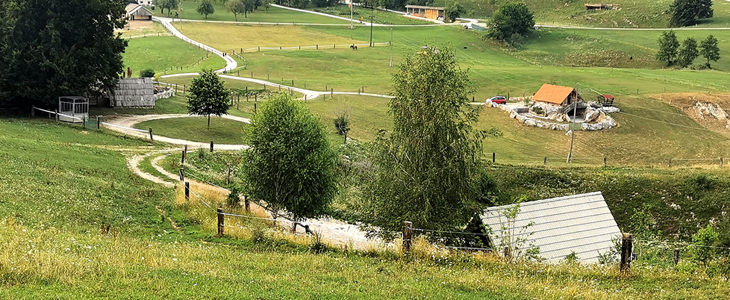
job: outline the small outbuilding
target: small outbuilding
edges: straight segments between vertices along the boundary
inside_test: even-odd
[[[153,14],[147,8],[143,6],[138,4],[130,3],[125,8],[126,12],[125,15],[125,19],[130,20],[138,20],[151,21]]]
[[[443,20],[444,16],[444,7],[436,7],[413,5],[406,5],[406,11],[408,15],[424,18],[436,20]]]
[[[601,192],[588,193],[521,203],[516,217],[511,220],[505,217],[505,211],[515,208],[515,204],[488,208],[481,214],[482,223],[491,227],[490,239],[492,249],[500,249],[511,241],[524,240],[523,245],[516,245],[523,249],[534,247],[539,247],[539,256],[550,262],[558,262],[574,252],[578,261],[586,263],[594,263],[599,261],[599,255],[607,255],[614,247],[613,239],[621,236],[621,232],[601,193]]]
[[[78,96],[60,96],[59,99],[58,116],[58,120],[66,122],[76,123],[77,122],[81,123],[83,120],[88,119],[89,113],[89,102],[87,98]]]
[[[579,93],[574,88],[554,85],[548,84],[544,84],[533,97],[532,99],[537,102],[542,102],[560,106],[564,106],[583,101],[583,99]]]

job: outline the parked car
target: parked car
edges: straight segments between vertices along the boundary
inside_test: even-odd
[[[493,97],[488,99],[488,101],[491,101],[492,103],[501,104],[506,104],[506,97],[502,96],[495,96]]]

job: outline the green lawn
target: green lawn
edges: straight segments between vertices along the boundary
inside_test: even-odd
[[[349,23],[349,21],[313,14],[272,7],[267,10],[262,5],[253,13],[248,14],[246,18],[242,13],[238,15],[238,22],[255,22],[278,23],[303,23],[326,24],[344,24]],[[180,9],[174,10],[171,16],[177,11],[179,18],[195,20],[205,20],[205,16],[198,13],[197,8],[200,3],[196,1],[184,0],[180,2]],[[207,20],[212,21],[235,21],[236,19],[232,13],[227,12],[222,2],[213,2],[215,13],[208,15]],[[163,15],[159,10],[154,10],[153,13],[158,16],[168,16],[167,10]]]
[[[209,130],[207,127],[207,117],[191,117],[167,119],[161,119],[142,122],[134,125],[135,128],[142,129],[152,128],[154,134],[170,138],[181,139],[205,143],[212,141],[217,144],[242,144],[242,139],[244,128],[247,124],[214,116],[212,116]]]
[[[220,69],[225,67],[225,61],[216,55],[210,54],[189,43],[183,41],[176,37],[166,36],[157,37],[158,36],[130,39],[129,44],[123,56],[124,66],[131,68],[133,72],[133,76],[137,76],[141,70],[149,68],[155,70],[156,76],[167,74],[197,72],[203,69]]]
[[[408,18],[406,18],[399,14],[375,9],[371,9],[355,6],[352,12],[353,24],[360,24],[361,18],[363,22],[370,22],[370,17],[374,15],[374,23],[377,24],[402,25],[424,25],[435,24],[432,22]],[[312,10],[347,18],[351,18],[351,11],[349,5],[340,4],[333,7],[315,8]]]

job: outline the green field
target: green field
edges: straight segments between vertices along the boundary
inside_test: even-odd
[[[540,24],[561,26],[616,27],[624,28],[641,27],[668,28],[669,18],[668,9],[673,0],[635,1],[631,0],[619,0],[603,3],[616,5],[611,10],[589,11],[585,10],[583,2],[568,0],[533,0],[525,2],[534,14],[536,23]],[[468,16],[476,18],[488,18],[504,0],[490,1],[466,0],[457,2],[466,7]],[[713,0],[714,18],[704,21],[698,27],[730,27],[730,3],[723,0]],[[445,6],[454,0],[435,0],[433,6]]]
[[[355,6],[352,11],[352,18],[355,24],[359,24],[362,18],[362,22],[370,22],[370,17],[374,16],[373,22],[376,24],[403,25],[424,25],[435,24],[432,22],[414,19],[404,17],[399,14],[376,9],[369,9],[358,6]],[[333,7],[315,8],[312,10],[346,18],[351,18],[351,11],[348,5],[341,4]]]
[[[212,115],[209,130],[207,127],[207,117],[191,117],[167,119],[162,119],[147,121],[135,124],[134,128],[143,129],[153,128],[154,134],[170,138],[181,139],[204,143],[212,141],[216,144],[231,144],[235,145],[242,144],[242,139],[245,123],[213,116]]]
[[[510,50],[483,40],[479,33],[456,27],[437,27],[397,27],[393,29],[393,63],[397,65],[404,56],[417,52],[424,44],[449,45],[456,48],[456,56],[464,68],[469,68],[472,79],[477,89],[474,97],[481,100],[497,94],[532,95],[544,83],[574,86],[578,82],[583,87],[614,95],[648,94],[668,92],[704,92],[727,91],[729,87],[726,82],[727,73],[714,71],[673,70],[665,69],[642,69],[634,67],[660,67],[651,58],[657,32],[641,33],[643,41],[634,45],[626,41],[619,47],[604,56],[598,55],[581,64],[592,67],[569,67],[577,58],[590,56],[594,49],[604,49],[611,39],[592,43],[591,48],[583,49],[578,41],[570,51],[561,50],[560,43],[568,35],[574,39],[579,33],[574,30],[554,35],[550,33],[545,43],[540,43],[541,37],[527,44],[524,50]],[[357,52],[348,49],[265,51],[246,54],[248,72],[253,72],[255,78],[284,78],[319,89],[326,87],[341,91],[357,91],[364,86],[366,92],[386,93],[390,91],[390,78],[394,69],[389,67],[390,47],[361,47]],[[370,31],[364,28],[314,27],[302,27],[303,30],[365,42],[369,39]],[[233,26],[217,28],[230,33],[215,36],[192,30],[181,30],[193,39],[203,39],[220,47],[231,48],[230,36],[236,36]],[[386,42],[390,40],[390,29],[379,27],[374,29],[374,42]],[[711,33],[725,37],[724,31],[694,31],[690,33],[699,38]],[[281,28],[277,38],[295,40],[299,37]],[[617,54],[624,61],[619,64],[622,68],[613,68],[611,62]],[[587,36],[578,39],[596,39],[602,32],[580,33]],[[714,65],[720,69],[728,68],[727,57]],[[639,66],[631,66],[628,59],[636,54]]]
[[[129,44],[123,56],[123,60],[125,68],[131,68],[134,76],[138,76],[139,72],[144,69],[154,69],[156,76],[167,74],[197,72],[203,69],[219,69],[225,67],[225,61],[216,55],[210,54],[189,43],[183,41],[176,37],[166,36],[153,36],[150,37],[130,39]]]
[[[262,5],[253,13],[248,14],[246,18],[242,13],[238,15],[238,22],[254,22],[277,23],[303,23],[326,24],[345,24],[350,22],[348,21],[314,14],[299,12],[282,8],[270,7],[267,11]],[[196,11],[199,2],[195,1],[185,0],[180,2],[180,8],[177,10],[173,10],[172,17],[176,11],[181,19],[199,20],[205,20],[205,16],[200,14]],[[222,2],[213,2],[215,10],[214,14],[208,14],[207,21],[235,21],[234,15],[226,11]],[[167,17],[168,13],[161,14],[159,10],[154,10],[153,13],[157,16],[162,16]]]

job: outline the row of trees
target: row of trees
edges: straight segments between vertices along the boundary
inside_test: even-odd
[[[674,31],[665,31],[659,39],[659,50],[656,56],[657,60],[664,63],[668,66],[676,65],[683,68],[691,66],[696,58],[701,55],[706,59],[706,63],[702,65],[702,68],[711,68],[711,61],[718,61],[720,58],[720,50],[718,44],[718,40],[712,35],[710,35],[698,45],[697,41],[693,37],[689,37],[684,40],[681,45],[678,40]]]
[[[0,4],[0,74],[0,106],[9,107],[52,106],[60,95],[85,95],[113,89],[123,68],[122,55],[128,43],[113,31],[124,26],[124,20],[120,18],[112,18],[108,16],[124,16],[124,1],[95,0],[79,1],[53,0],[2,0]]]

